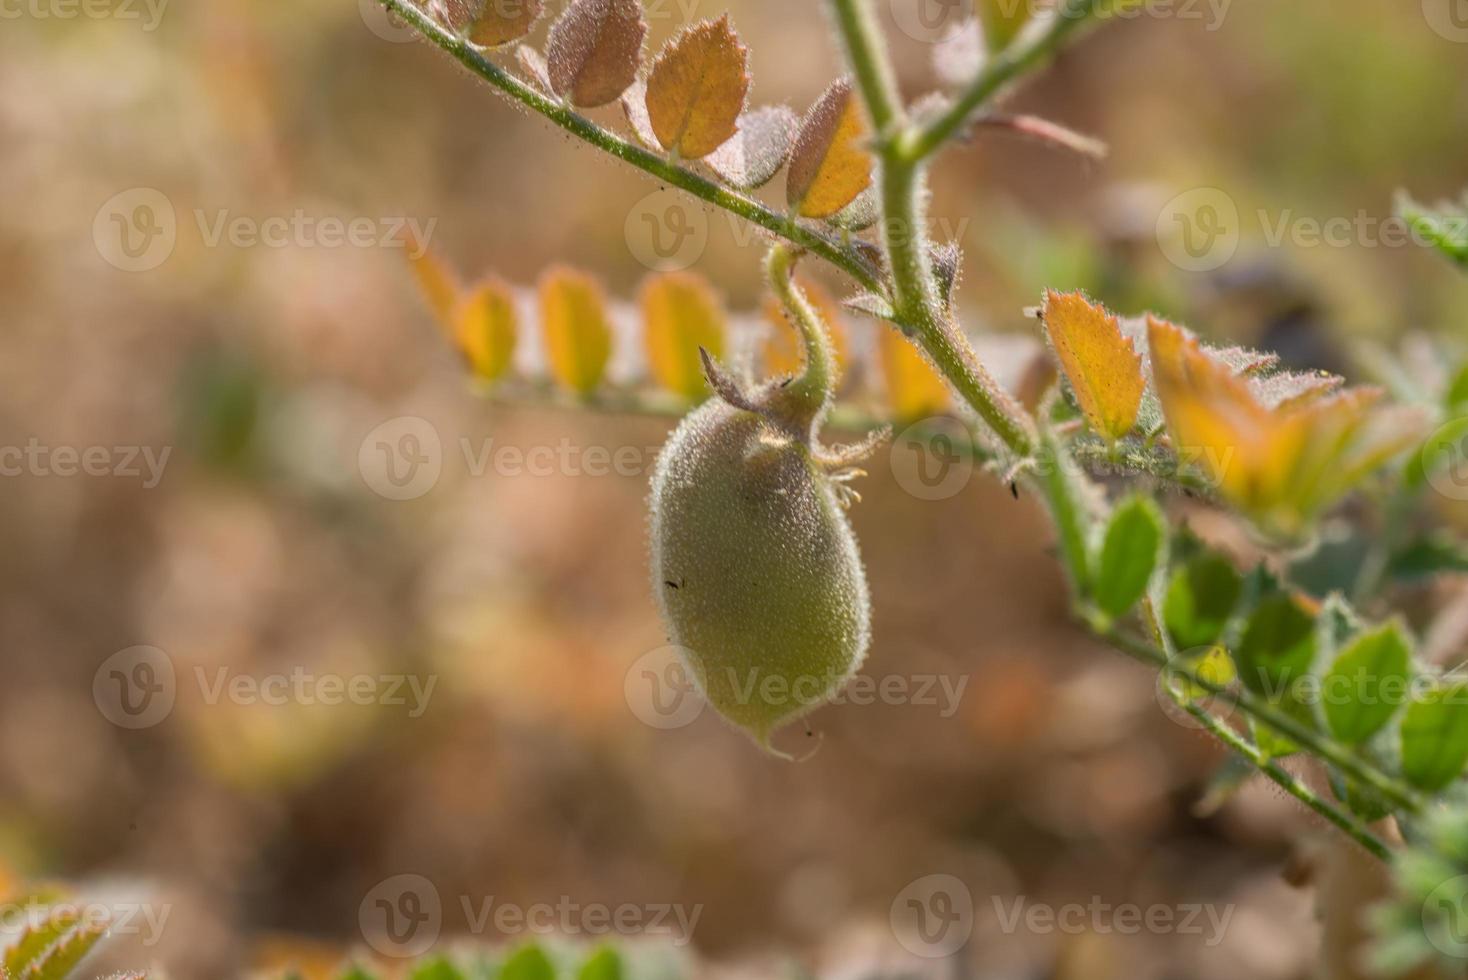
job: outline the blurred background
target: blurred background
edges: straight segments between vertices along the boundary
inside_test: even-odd
[[[486,903],[636,906],[653,946],[699,977],[1311,977],[1326,929],[1307,879],[1348,874],[1357,859],[1293,804],[1261,784],[1206,807],[1220,755],[1157,705],[1150,673],[1098,647],[1067,622],[1063,588],[1037,508],[980,472],[934,501],[915,491],[896,455],[875,460],[853,515],[875,594],[875,642],[864,674],[905,684],[908,694],[835,704],[811,716],[820,751],[799,765],[770,758],[697,704],[667,713],[665,640],[649,594],[643,522],[648,470],[674,420],[508,404],[476,394],[415,289],[397,233],[411,219],[449,263],[526,286],[557,261],[591,270],[622,298],[649,272],[641,214],[655,185],[509,105],[363,0],[291,3],[14,0],[0,14],[0,364],[0,502],[0,879],[58,881],[168,915],[165,927],[118,936],[108,961],[205,978],[294,964],[314,975],[352,949],[397,952],[366,924],[381,889],[431,889],[440,949],[461,935],[513,946],[529,933],[473,914]],[[1356,343],[1462,332],[1468,284],[1387,224],[1398,187],[1432,202],[1468,186],[1468,15],[1460,1],[1177,2],[1104,27],[1016,97],[1013,104],[1107,140],[1112,156],[1096,163],[996,133],[956,149],[936,167],[931,216],[968,257],[958,300],[969,330],[1033,337],[1023,311],[1045,287],[1082,288],[1123,313],[1153,308],[1214,337],[1278,348],[1297,363],[1349,371]],[[648,0],[652,47],[689,21],[730,12],[750,52],[754,100],[806,107],[841,70],[822,6],[812,0]],[[760,308],[760,241],[690,202],[684,216],[707,233],[691,267],[714,279],[732,310]],[[877,0],[910,98],[936,89],[929,26],[969,5]],[[939,889],[968,941],[955,951],[903,925],[909,898]],[[426,483],[383,482],[374,454],[382,436],[439,461]],[[1013,909],[1084,907],[1074,929],[1014,925]],[[1225,253],[1177,250],[1188,215],[1224,232]],[[688,944],[646,922],[664,904],[699,913]],[[1124,929],[1114,914],[1123,905],[1173,910],[1174,927]],[[582,911],[555,922],[574,942],[596,938]],[[1329,244],[1309,237],[1310,220],[1350,229]],[[558,463],[515,467],[516,454],[551,450]],[[872,344],[873,324],[849,323],[857,346]]]

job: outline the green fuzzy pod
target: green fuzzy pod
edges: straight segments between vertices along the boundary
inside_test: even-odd
[[[771,265],[778,292],[781,288],[807,353],[805,374],[745,392],[706,358],[705,365],[715,395],[682,422],[661,453],[653,476],[651,500],[652,583],[671,642],[680,647],[692,679],[711,705],[768,749],[772,732],[829,700],[863,663],[870,641],[870,601],[864,568],[844,506],[854,495],[843,484],[855,473],[847,465],[867,454],[875,443],[832,452],[820,447],[816,434],[831,397],[829,342],[803,297],[789,285],[788,266]]]
[[[804,445],[773,432],[759,416],[714,398],[684,420],[664,449],[655,472],[652,496],[653,582],[671,641],[684,649],[688,669],[709,703],[767,747],[770,733],[829,699],[861,665],[870,642],[870,603],[865,575],[854,535],[828,476]]]

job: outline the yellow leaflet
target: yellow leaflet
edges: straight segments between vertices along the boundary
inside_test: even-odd
[[[455,335],[454,310],[458,303],[461,287],[453,270],[422,242],[411,236],[404,244],[410,267],[430,309],[438,319],[441,327],[451,336]]]
[[[456,315],[457,340],[475,375],[483,380],[492,381],[502,376],[509,367],[517,338],[517,318],[512,290],[505,284],[493,279],[476,286],[459,304]]]
[[[584,395],[593,391],[603,378],[611,351],[611,330],[601,289],[596,281],[582,273],[565,267],[555,267],[544,273],[539,286],[541,320],[549,369],[555,379],[571,391]]]
[[[647,80],[646,105],[651,127],[663,148],[686,159],[702,159],[734,136],[744,106],[750,80],[746,70],[747,50],[739,41],[726,14],[717,21],[699,23],[675,36],[656,58]]]
[[[1122,334],[1117,318],[1088,300],[1079,292],[1063,294],[1047,290],[1043,318],[1050,339],[1082,410],[1093,429],[1113,442],[1127,434],[1135,423],[1145,387],[1141,358],[1135,352],[1131,340]]]
[[[950,399],[948,388],[938,373],[916,348],[896,329],[884,329],[878,333],[878,352],[886,384],[887,399],[894,415],[900,421],[912,421],[944,412],[948,408]]]
[[[765,369],[770,375],[796,375],[802,367],[802,357],[795,328],[786,315],[783,304],[771,294],[765,298],[764,317],[775,328],[765,339],[762,352]],[[814,282],[797,277],[797,285],[825,324],[832,344],[838,379],[844,374],[850,358],[850,344],[844,325],[839,306],[827,292]]]
[[[692,273],[671,273],[646,279],[640,292],[646,349],[652,376],[664,387],[689,399],[703,399],[708,391],[699,354],[700,346],[719,359],[723,354],[726,316],[721,304],[706,280]]]
[[[803,121],[792,152],[787,173],[787,202],[801,217],[824,218],[834,215],[858,197],[872,181],[872,159],[862,146],[867,136],[863,111],[853,94],[850,81],[843,79],[833,84],[809,111]]]
[[[1374,411],[1381,392],[1366,387],[1303,401],[1293,400],[1272,409],[1261,403],[1247,380],[1204,352],[1195,339],[1176,326],[1149,316],[1148,325],[1154,380],[1177,455],[1206,473],[1224,496],[1265,530],[1287,538],[1297,537],[1315,515],[1352,489],[1364,477],[1415,441],[1426,420],[1413,410]]]

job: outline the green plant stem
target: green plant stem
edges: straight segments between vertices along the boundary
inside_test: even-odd
[[[1062,0],[1042,29],[1025,28],[1006,49],[984,65],[976,79],[939,115],[923,125],[902,142],[899,148],[903,156],[910,161],[918,161],[929,157],[965,128],[975,114],[984,108],[1007,83],[1034,68],[1053,55],[1069,37],[1103,8],[1106,0]]]
[[[921,162],[906,158],[900,150],[910,131],[894,132],[894,127],[905,124],[885,44],[871,14],[871,0],[830,0],[860,96],[878,138],[883,243],[891,278],[894,319],[927,354],[956,391],[1017,458],[1029,457],[1034,450],[1036,436],[1032,422],[985,368],[937,295],[924,219],[919,202],[924,173]]]
[[[897,127],[904,124],[905,114],[890,60],[886,55],[881,33],[874,20],[869,0],[833,0],[832,5],[840,34],[846,46],[846,52],[880,143],[892,138]]]
[[[1381,861],[1391,861],[1393,853],[1391,847],[1350,814],[1338,808],[1306,786],[1302,782],[1238,733],[1197,704],[1187,703],[1185,708],[1201,727],[1237,754],[1251,763],[1263,774],[1286,792],[1346,834]]]
[[[1410,812],[1419,812],[1424,804],[1416,792],[1367,760],[1274,708],[1246,689],[1230,689],[1202,676],[1188,664],[1170,660],[1164,651],[1152,643],[1096,623],[1095,631],[1099,637],[1141,662],[1187,680],[1231,705],[1250,718],[1269,727],[1361,783],[1374,789],[1395,806]]]
[[[1381,860],[1390,860],[1392,850],[1354,815],[1330,802],[1309,788],[1251,741],[1200,705],[1187,698],[1173,695],[1175,700],[1209,733],[1302,803],[1340,829]],[[1178,663],[1177,651],[1157,611],[1153,597],[1149,594],[1141,602],[1142,618],[1163,658],[1170,664]],[[1173,694],[1169,685],[1168,694]]]
[[[720,185],[691,170],[681,167],[597,125],[565,104],[532,87],[488,59],[471,44],[442,27],[409,0],[380,0],[384,7],[404,20],[425,38],[458,60],[465,68],[518,103],[538,113],[585,142],[693,196],[748,221],[834,265],[869,290],[885,296],[886,289],[878,274],[856,254],[837,242],[770,209],[759,202]]]

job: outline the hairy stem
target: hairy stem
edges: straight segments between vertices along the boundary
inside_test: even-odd
[[[796,223],[750,198],[724,187],[687,168],[681,167],[597,125],[565,104],[541,92],[489,60],[476,47],[442,27],[409,0],[380,0],[384,7],[403,19],[425,38],[458,60],[464,67],[518,103],[534,111],[589,144],[612,155],[674,187],[752,223],[834,265],[868,289],[883,295],[886,291],[876,272],[856,254],[835,240]]]
[[[879,141],[884,142],[896,135],[896,128],[905,124],[905,114],[890,60],[886,53],[881,34],[874,21],[869,0],[834,0],[831,4],[843,43]]]
[[[1185,708],[1201,727],[1238,755],[1254,765],[1260,772],[1293,797],[1345,833],[1374,856],[1383,861],[1391,861],[1393,850],[1356,818],[1316,793],[1254,745],[1199,705],[1188,703]]]
[[[933,360],[936,367],[1014,456],[1025,458],[1035,449],[1035,431],[1028,417],[987,371],[937,295],[924,219],[919,202],[924,175],[923,164],[904,156],[900,149],[911,130],[893,131],[894,126],[906,126],[884,42],[871,14],[871,0],[831,0],[841,37],[856,78],[858,90],[878,139],[883,244],[891,276],[894,319]]]
[[[1165,651],[1152,643],[1116,630],[1097,628],[1096,633],[1104,640],[1141,662],[1188,681],[1234,707],[1244,715],[1266,726],[1334,766],[1346,775],[1375,790],[1397,807],[1412,812],[1419,812],[1424,804],[1415,791],[1351,750],[1279,711],[1246,689],[1227,688],[1203,676],[1186,663],[1170,659]]]
[[[766,260],[766,271],[771,287],[797,331],[805,362],[801,373],[779,391],[777,396],[807,428],[816,423],[827,407],[835,385],[835,360],[827,326],[794,281],[793,272],[796,256],[787,245],[776,244],[771,247]]]
[[[965,128],[972,118],[988,104],[1008,82],[1032,70],[1056,52],[1069,36],[1102,10],[1107,0],[1061,0],[1057,8],[1045,16],[1049,20],[1027,26],[1005,50],[987,62],[973,82],[940,114],[910,134],[898,149],[907,160],[916,161],[929,157]]]

